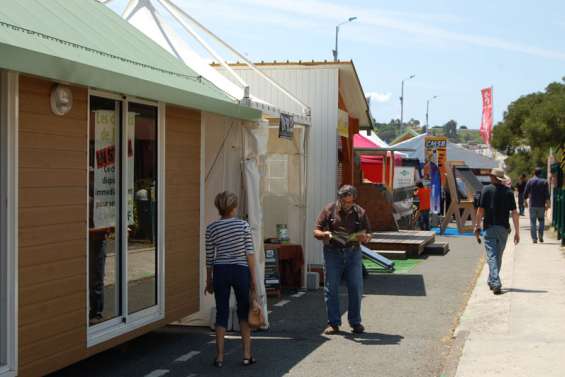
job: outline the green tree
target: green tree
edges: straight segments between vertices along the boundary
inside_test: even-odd
[[[510,174],[514,179],[522,173],[530,174],[535,166],[545,166],[550,147],[557,147],[565,145],[565,77],[561,83],[555,82],[548,85],[544,92],[533,93],[522,97],[511,103],[504,115],[503,121],[494,126],[492,145],[497,149],[509,155],[507,162]]]

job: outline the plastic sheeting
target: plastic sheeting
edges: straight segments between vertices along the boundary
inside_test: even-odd
[[[263,280],[264,260],[263,254],[262,213],[260,202],[260,176],[257,166],[257,161],[266,150],[266,133],[255,123],[248,123],[203,112],[202,117],[204,172],[205,181],[203,197],[201,201],[203,211],[201,229],[200,262],[200,311],[182,320],[183,324],[198,326],[208,326],[212,323],[215,304],[213,296],[204,294],[206,274],[204,236],[206,225],[218,218],[218,214],[213,202],[216,194],[226,190],[234,192],[240,199],[240,215],[247,215],[252,229],[255,248],[258,274],[256,283],[259,291],[259,295],[266,313],[266,298]],[[236,305],[232,295],[231,306]]]

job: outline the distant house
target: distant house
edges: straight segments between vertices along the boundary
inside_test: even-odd
[[[201,196],[203,186],[202,139],[203,120],[213,114],[228,119],[230,124],[260,119],[261,112],[239,104],[157,45],[103,5],[95,1],[73,0],[55,1],[20,0],[3,2],[0,14],[0,104],[1,136],[0,283],[0,377],[44,375],[198,311],[199,307],[199,279]]]

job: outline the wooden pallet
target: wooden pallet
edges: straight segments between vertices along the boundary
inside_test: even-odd
[[[402,230],[394,232],[377,232],[373,233],[373,237],[368,245],[369,248],[379,252],[386,250],[401,251],[405,251],[408,258],[415,258],[423,253],[425,246],[435,241],[435,232],[429,231],[413,231]]]
[[[378,250],[378,253],[384,257],[385,257],[392,260],[403,260],[407,258],[407,254],[406,250]]]
[[[428,245],[424,248],[424,253],[428,255],[438,255],[442,256],[447,254],[449,251],[449,244],[445,242],[442,242],[438,243],[432,243]]]

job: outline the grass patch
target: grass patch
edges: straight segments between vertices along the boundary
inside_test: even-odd
[[[395,273],[403,273],[408,272],[418,265],[422,260],[420,259],[406,259],[404,260],[394,260],[395,266]],[[370,272],[374,272],[389,273],[389,272],[374,262],[368,259],[363,259],[363,263],[366,269]]]

